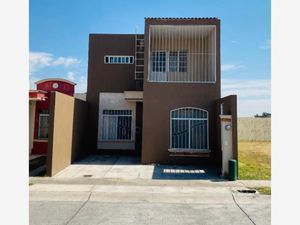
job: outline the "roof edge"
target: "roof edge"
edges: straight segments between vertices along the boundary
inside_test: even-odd
[[[41,80],[35,82],[35,84],[38,84],[49,81],[60,81],[71,84],[71,85],[75,85],[77,84],[73,82],[65,79],[59,78],[49,78]]]
[[[44,94],[48,92],[41,90],[36,90],[30,89],[29,92],[32,93],[43,93]]]
[[[139,35],[143,35],[142,33],[136,34],[132,33],[128,34],[118,33],[89,33],[89,36],[98,36],[96,35],[103,36],[132,36]]]
[[[215,17],[177,17],[179,18],[173,17],[146,17],[143,19],[148,20],[220,20],[219,18]]]

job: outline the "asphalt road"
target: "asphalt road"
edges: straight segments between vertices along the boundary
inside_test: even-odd
[[[206,181],[198,182],[182,181],[162,182],[164,183],[155,182],[144,184],[143,180],[128,183],[124,182],[102,182],[99,184],[91,184],[79,182],[66,182],[62,183],[56,182],[40,182],[36,181],[30,187],[30,225],[77,225],[120,224],[124,225],[129,224],[144,224],[175,225],[179,224],[224,225],[267,225],[271,224],[270,219],[271,211],[270,196],[255,194],[244,194],[236,192],[239,189],[244,189],[243,185],[231,185],[225,182],[216,182]]]

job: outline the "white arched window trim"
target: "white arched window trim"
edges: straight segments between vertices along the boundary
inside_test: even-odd
[[[177,108],[170,111],[170,149],[173,150],[180,149],[184,151],[184,150],[191,151],[209,151],[209,114],[207,110],[201,108],[193,107],[180,107],[182,108]],[[172,128],[173,121],[177,121],[175,120],[188,121],[188,147],[184,146],[184,147],[174,144],[173,139],[173,126]],[[204,136],[206,136],[205,140],[206,141],[204,144],[202,143],[199,144],[199,148],[194,148],[196,147],[191,148],[191,122],[189,121],[206,121],[206,127]],[[187,110],[190,109],[196,110],[200,113],[204,112],[206,116],[203,118],[204,117],[199,118],[189,117],[172,117],[172,113],[178,111],[183,110]],[[201,139],[200,142],[203,142],[204,140]]]

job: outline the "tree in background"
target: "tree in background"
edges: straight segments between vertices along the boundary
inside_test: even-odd
[[[253,117],[262,118],[270,118],[271,117],[271,113],[263,112],[262,115],[257,114]]]

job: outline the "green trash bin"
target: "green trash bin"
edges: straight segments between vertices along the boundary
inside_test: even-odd
[[[228,162],[228,177],[230,181],[236,181],[237,179],[237,161],[233,159],[230,159]]]

